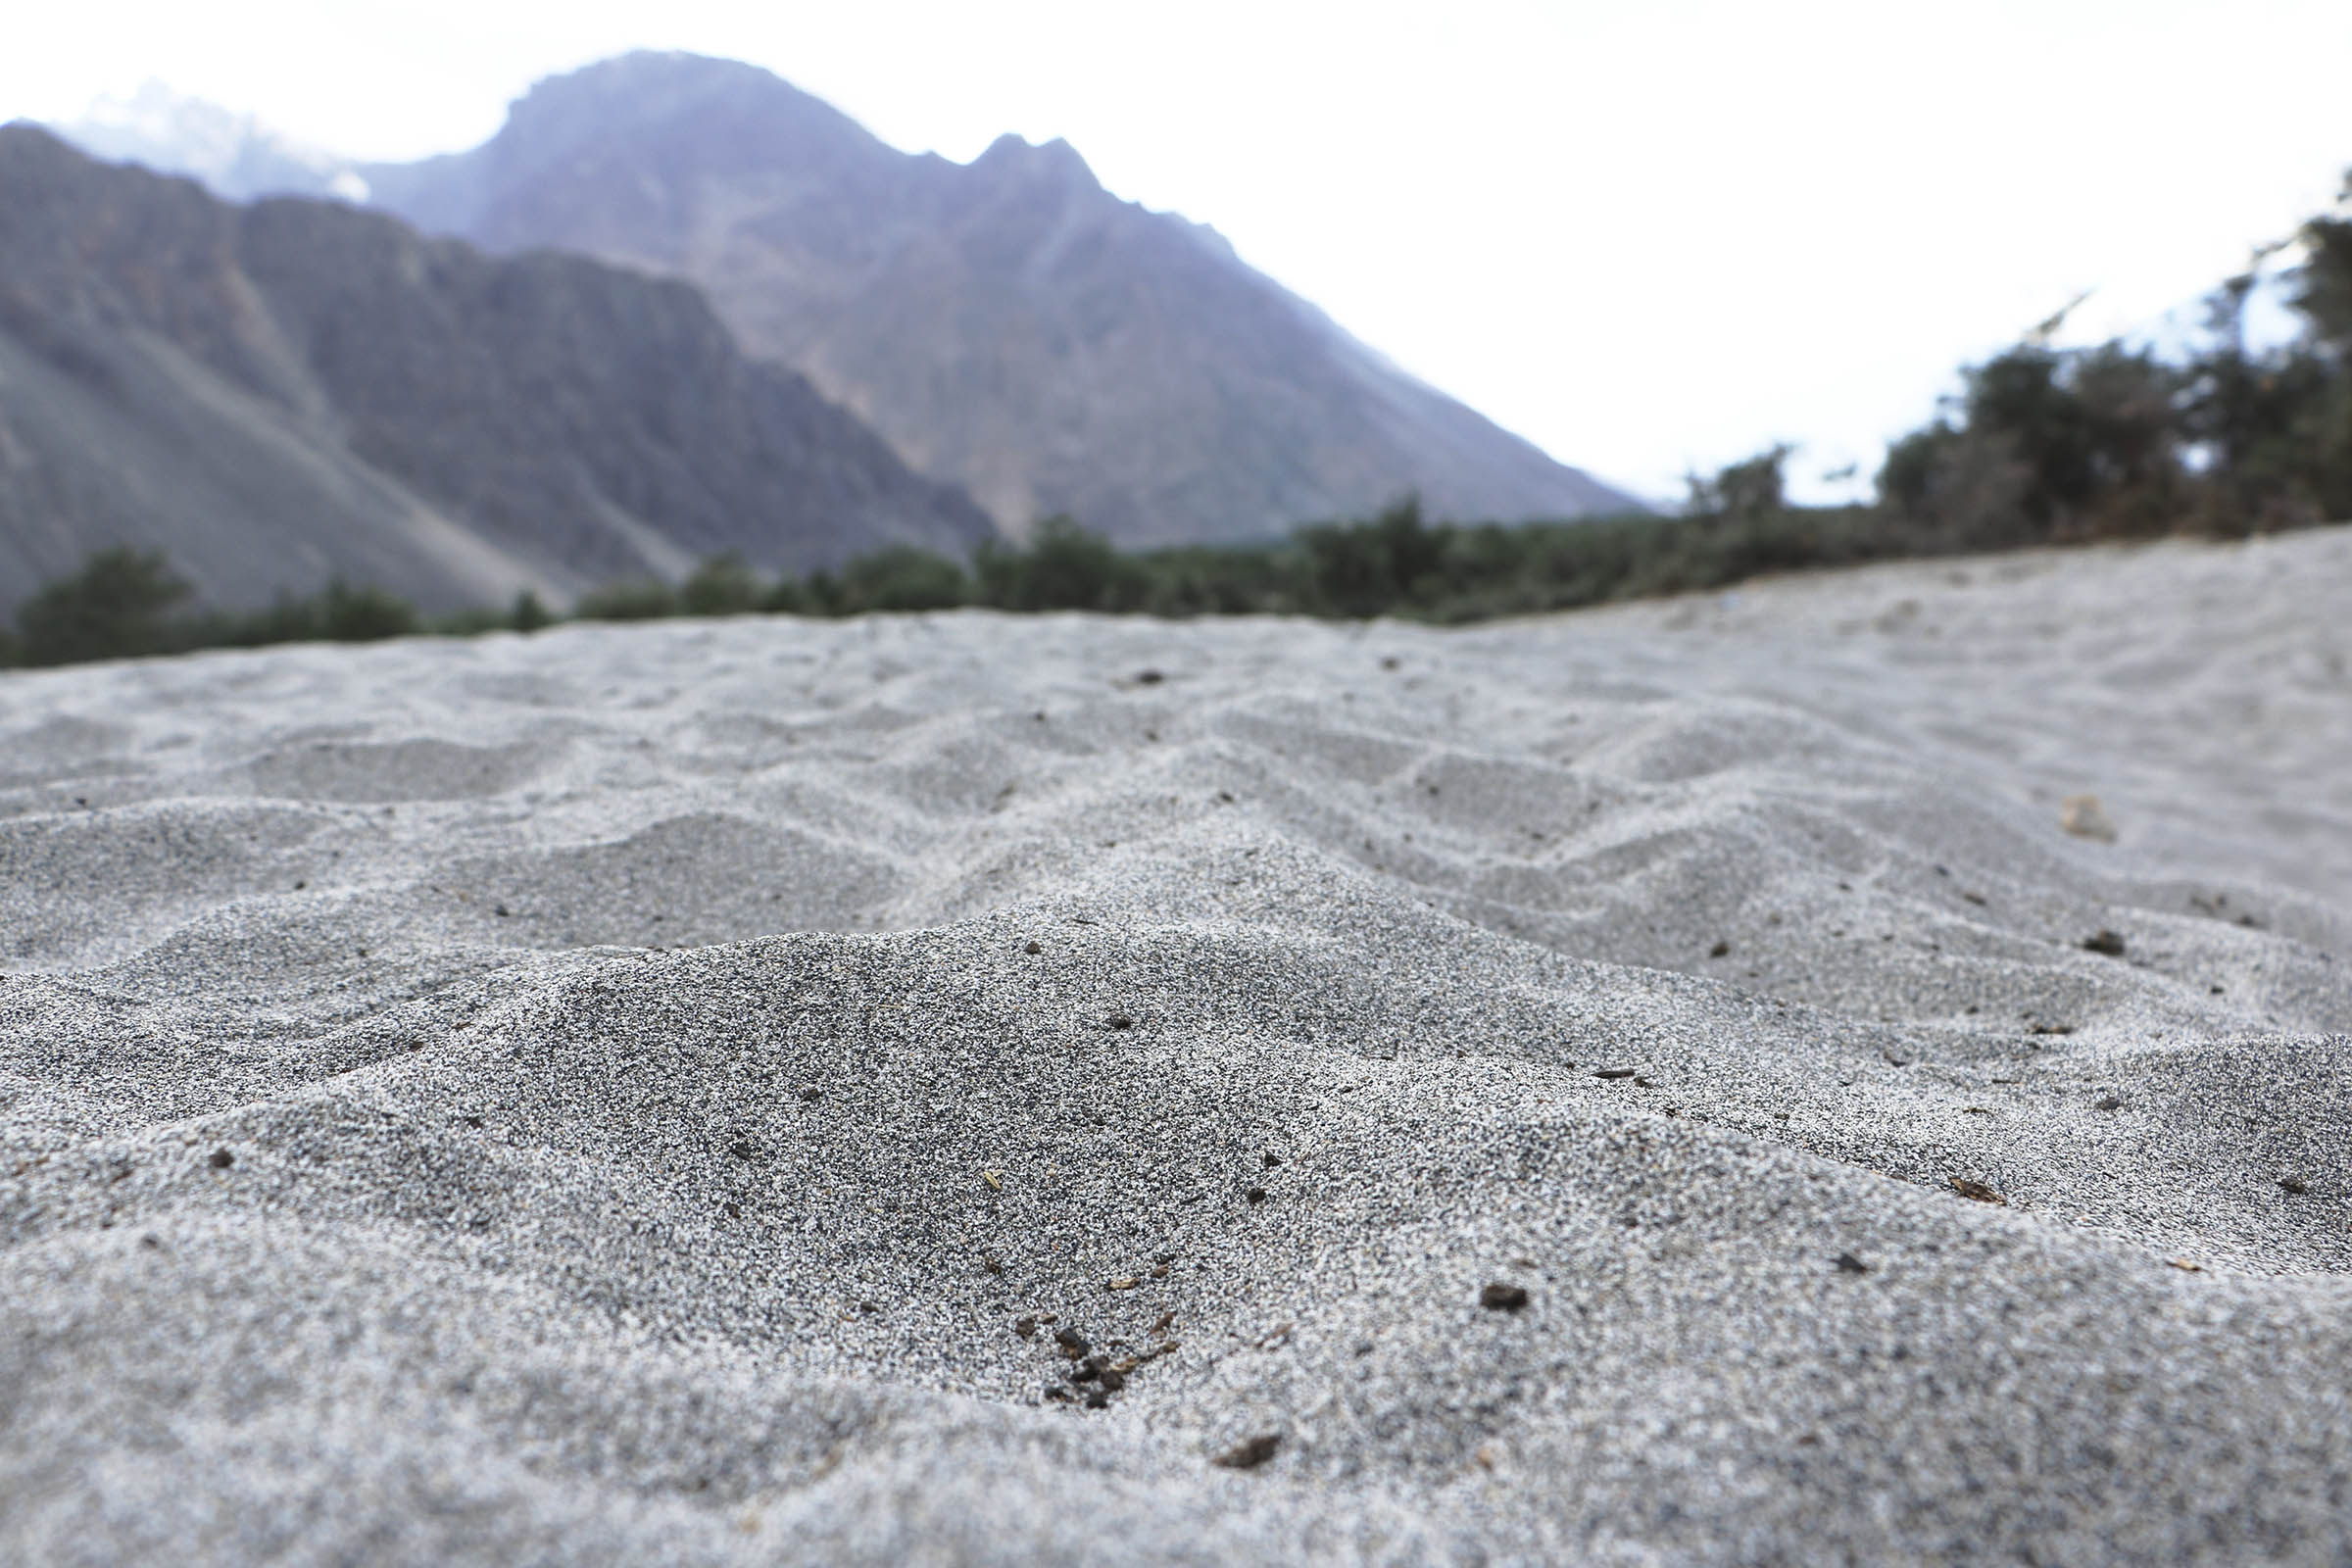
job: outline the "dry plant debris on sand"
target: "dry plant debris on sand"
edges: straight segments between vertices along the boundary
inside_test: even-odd
[[[1475,630],[991,615],[569,627],[536,637],[217,655],[0,680],[0,1559],[21,1562],[2299,1562],[2351,1558],[2352,955],[2352,533],[1890,568]]]

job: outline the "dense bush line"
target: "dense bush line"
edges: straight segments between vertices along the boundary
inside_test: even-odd
[[[829,615],[978,606],[1013,612],[1074,610],[1174,616],[1272,612],[1349,618],[1393,614],[1447,623],[1723,586],[1769,572],[1908,558],[2180,533],[2231,536],[2352,517],[2352,217],[2314,219],[2293,241],[2300,258],[2279,276],[2302,329],[2288,343],[2249,348],[2244,318],[2263,260],[2211,294],[2201,343],[2174,360],[2118,342],[2072,351],[2049,346],[2061,318],[1963,375],[1963,389],[1932,423],[1889,446],[1873,506],[1803,509],[1785,500],[1785,446],[1691,482],[1684,513],[1518,525],[1429,523],[1409,498],[1370,520],[1310,525],[1278,542],[1124,553],[1065,517],[1047,520],[1023,544],[988,544],[967,564],[901,545],[863,556],[833,571],[768,581],[732,556],[710,561],[681,583],[646,578],[612,584],[580,600],[574,618],[617,620],[760,612]],[[159,555],[109,549],[18,608],[14,634],[0,633],[0,662],[30,664],[306,640],[363,641],[423,631],[535,630],[555,619],[536,599],[428,621],[412,607],[374,590],[332,583],[322,594],[245,613],[185,609],[189,590]]]
[[[1390,613],[1450,622],[1737,582],[1759,572],[1902,554],[1867,509],[1772,511],[1500,526],[1426,523],[1410,499],[1364,523],[1311,526],[1279,543],[1124,553],[1062,518],[1045,522],[1025,545],[991,545],[968,564],[902,546],[850,561],[841,570],[767,582],[734,557],[710,561],[681,584],[647,577],[616,583],[583,597],[571,617],[611,621],[758,612],[831,616],[977,606],[1015,612],[1077,610],[1182,616],[1264,612],[1348,617]],[[297,641],[365,641],[416,632],[463,634],[498,629],[536,630],[556,619],[529,594],[504,612],[470,612],[431,620],[387,594],[333,583],[320,595],[247,613],[183,610],[189,592],[161,556],[117,549],[96,554],[75,575],[48,586],[19,609],[16,635],[0,646],[0,660],[29,665]]]

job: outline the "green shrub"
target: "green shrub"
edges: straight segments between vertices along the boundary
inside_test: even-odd
[[[754,570],[737,555],[730,553],[708,559],[687,579],[679,590],[679,602],[684,614],[708,616],[742,613],[759,608],[763,598],[761,586]]]
[[[1345,617],[1363,617],[1434,601],[1444,595],[1441,573],[1449,541],[1445,530],[1433,530],[1424,525],[1418,496],[1408,495],[1366,523],[1329,523],[1302,528],[1297,536],[1307,560],[1308,588],[1317,609]]]
[[[27,664],[46,665],[158,653],[172,645],[168,612],[190,594],[189,584],[172,572],[162,554],[118,547],[93,554],[77,573],[48,585],[17,609],[19,656]]]
[[[1244,545],[1180,547],[1152,552],[1134,559],[1146,582],[1140,610],[1159,616],[1299,612],[1308,603],[1301,553],[1294,541],[1278,541]]]
[[[849,561],[835,579],[827,579],[828,611],[841,614],[874,612],[920,612],[956,608],[969,600],[970,583],[964,568],[952,560],[909,545],[894,545]]]
[[[416,609],[401,599],[371,587],[351,588],[337,579],[328,584],[318,611],[318,635],[329,641],[364,642],[414,634],[422,628]]]
[[[574,607],[575,618],[613,621],[633,621],[670,616],[679,612],[678,595],[671,585],[658,577],[640,576],[610,583],[583,596]]]
[[[760,598],[758,608],[764,612],[775,613],[807,614],[823,612],[823,605],[809,583],[786,574],[779,577]]]
[[[1025,547],[985,542],[975,559],[979,602],[1001,609],[1021,612],[1072,610],[1124,612],[1141,608],[1151,593],[1151,570],[1147,564],[1118,551],[1109,541],[1083,528],[1065,514],[1041,521]]]

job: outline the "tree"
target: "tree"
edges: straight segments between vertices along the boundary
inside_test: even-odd
[[[1695,514],[1750,519],[1767,516],[1787,510],[1785,466],[1796,448],[1788,443],[1778,443],[1753,457],[1722,468],[1710,479],[1691,474],[1685,478],[1689,493],[1688,511]]]

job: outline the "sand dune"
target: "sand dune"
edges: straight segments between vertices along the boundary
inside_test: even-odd
[[[529,637],[220,654],[0,680],[0,1557],[30,1562],[2138,1561],[2337,1563],[2352,1553],[2352,529],[2262,541],[1893,567],[1475,630],[982,615],[574,626]],[[2063,800],[2097,794],[2116,842],[2061,831]]]

